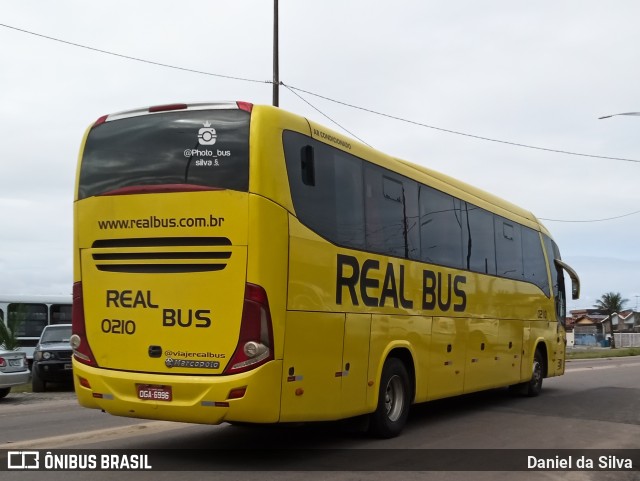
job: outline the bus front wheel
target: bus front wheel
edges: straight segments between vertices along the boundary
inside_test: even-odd
[[[527,384],[525,394],[530,397],[536,396],[541,393],[544,374],[544,363],[543,356],[540,350],[537,350],[535,354],[533,363],[532,372],[532,376],[531,380]]]
[[[544,376],[544,358],[541,350],[539,348],[535,353],[532,368],[532,376],[530,380],[526,382],[511,386],[512,391],[518,394],[530,397],[534,397],[539,395],[542,389],[542,385]]]
[[[396,358],[388,358],[383,367],[376,410],[371,415],[369,429],[372,435],[382,438],[391,438],[397,436],[403,428],[408,417],[410,402],[410,383],[407,371],[402,361]]]

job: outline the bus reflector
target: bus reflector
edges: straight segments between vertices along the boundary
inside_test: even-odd
[[[95,359],[88,342],[86,332],[84,309],[83,301],[82,286],[82,282],[76,282],[73,286],[72,321],[72,344],[74,356],[77,361],[92,366],[97,366]]]
[[[224,374],[235,374],[253,369],[269,361],[274,359],[272,324],[266,291],[260,286],[253,284],[247,283],[245,289],[245,295],[238,343]]]
[[[244,387],[232,389],[229,393],[227,397],[227,400],[235,399],[239,399],[243,397],[245,395],[247,387],[243,386]]]

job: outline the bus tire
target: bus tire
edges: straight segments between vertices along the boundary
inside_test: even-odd
[[[530,380],[526,382],[511,386],[511,390],[517,394],[529,397],[534,397],[539,395],[542,389],[542,385],[544,376],[544,360],[543,355],[540,349],[537,349],[534,356],[532,371],[532,376]]]
[[[389,358],[384,364],[381,377],[377,408],[370,416],[369,431],[373,436],[386,439],[398,436],[402,430],[408,417],[411,400],[410,396],[411,392],[409,378],[406,368],[401,360],[394,358]]]
[[[44,380],[42,380],[38,374],[38,370],[37,368],[32,370],[32,391],[35,392],[45,392],[46,390],[46,384]]]
[[[539,395],[542,389],[542,385],[544,376],[544,361],[543,356],[541,350],[537,349],[534,358],[532,372],[532,376],[531,380],[527,384],[527,388],[525,394],[529,397],[534,397]]]

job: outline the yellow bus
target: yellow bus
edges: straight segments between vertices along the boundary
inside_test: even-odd
[[[440,173],[385,155],[302,117],[272,107],[238,103],[164,105],[103,116],[87,130],[80,150],[74,206],[73,369],[79,404],[120,416],[214,424],[225,422],[260,423],[324,421],[368,415],[371,433],[380,437],[396,436],[403,428],[411,404],[502,386],[514,386],[532,396],[539,393],[544,378],[563,374],[565,357],[565,289],[563,270],[570,274],[574,299],[579,292],[578,275],[560,260],[559,250],[546,229],[529,212]]]

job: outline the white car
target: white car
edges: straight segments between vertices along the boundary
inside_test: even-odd
[[[20,351],[14,351],[0,350],[0,399],[6,397],[13,386],[24,384],[29,382],[30,373],[27,362],[25,353]]]

